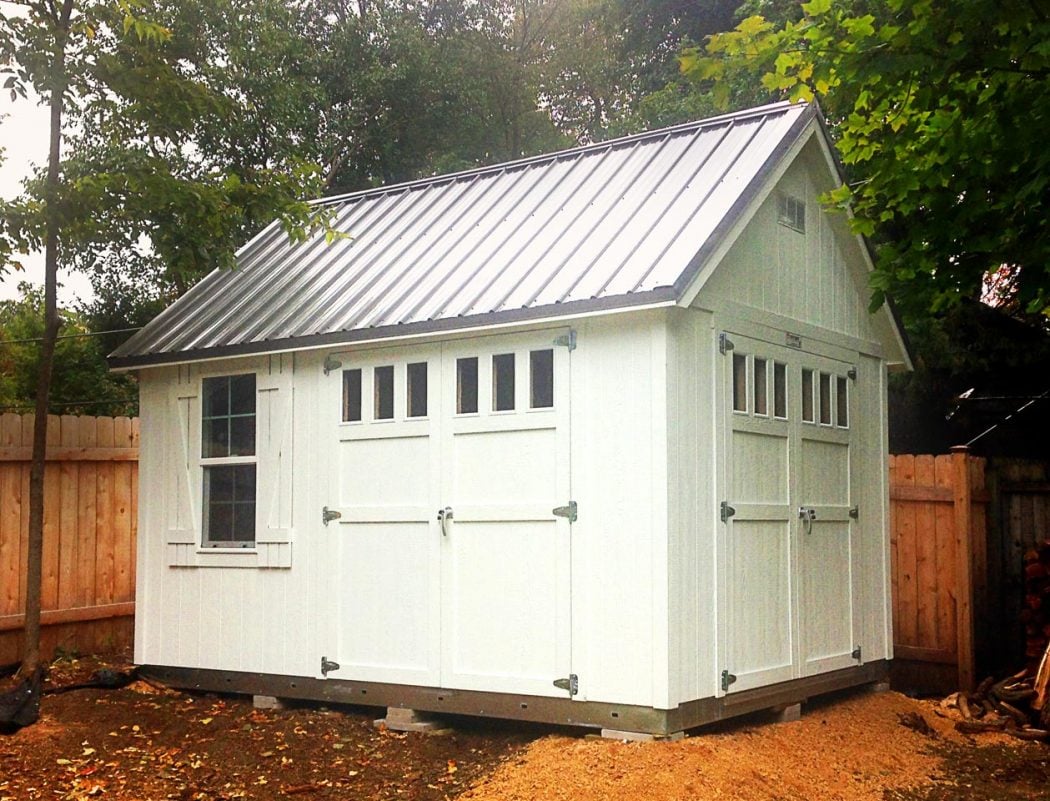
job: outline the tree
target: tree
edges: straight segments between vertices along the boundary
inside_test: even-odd
[[[793,99],[819,99],[825,109],[850,182],[826,198],[831,204],[852,209],[854,230],[873,237],[878,245],[877,269],[872,279],[874,307],[890,295],[910,313],[943,308],[961,297],[979,298],[986,277],[1006,265],[1013,276],[1011,293],[1027,311],[1045,314],[1050,307],[1050,239],[1046,222],[1050,213],[1050,155],[1043,138],[1050,119],[1050,16],[1040,4],[1023,0],[948,0],[935,4],[921,0],[816,0],[802,5],[803,17],[773,24],[760,16],[748,17],[733,31],[711,37],[705,47],[687,50],[680,59],[684,73],[727,105],[733,80],[742,75],[760,76],[765,89]]]
[[[170,47],[171,31],[138,15],[132,0],[24,0],[14,3],[23,13],[0,17],[0,76],[14,98],[32,87],[49,109],[50,118],[46,174],[28,185],[23,196],[0,206],[0,264],[6,268],[15,252],[43,248],[45,256],[42,339],[39,352],[30,490],[24,659],[19,674],[24,677],[40,676],[40,594],[43,530],[46,424],[57,338],[62,321],[55,301],[59,264],[84,244],[147,237],[177,278],[212,266],[233,266],[233,251],[246,220],[261,225],[268,217],[281,216],[290,234],[302,236],[324,211],[311,208],[303,198],[314,192],[308,168],[294,174],[263,170],[246,177],[225,169],[196,173],[182,169],[193,162],[192,127],[197,115],[232,102],[217,96],[182,61],[181,54]],[[63,135],[68,125],[80,125],[89,117],[99,125],[93,162],[79,150],[63,162]]]

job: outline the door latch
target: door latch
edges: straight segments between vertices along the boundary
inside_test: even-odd
[[[441,526],[442,535],[446,537],[448,536],[448,531],[447,524],[454,519],[453,509],[449,506],[447,506],[443,509],[438,509],[437,518]]]
[[[816,510],[812,507],[799,506],[799,517],[803,522],[803,527],[806,534],[810,534],[812,530],[812,524],[817,518]]]

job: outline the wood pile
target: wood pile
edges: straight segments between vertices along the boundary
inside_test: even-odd
[[[1024,607],[1021,613],[1021,620],[1025,627],[1026,645],[1026,657],[1033,661],[1038,659],[1050,642],[1050,540],[1045,540],[1040,546],[1029,549],[1024,555],[1024,572],[1025,590]]]
[[[1002,732],[1023,740],[1050,741],[1050,647],[1046,647],[1035,674],[1026,669],[997,682],[991,677],[986,678],[973,692],[957,692],[941,701],[938,713],[946,717],[958,717],[955,728],[962,733]]]

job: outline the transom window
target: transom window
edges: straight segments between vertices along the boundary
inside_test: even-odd
[[[254,374],[206,377],[202,384],[202,435],[201,458],[203,478],[203,525],[202,546],[206,548],[254,548],[256,535],[256,379]]]

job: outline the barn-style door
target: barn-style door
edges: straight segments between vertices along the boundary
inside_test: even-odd
[[[854,588],[855,579],[851,438],[852,371],[848,363],[728,332],[720,337],[723,365],[722,397],[725,425],[723,477],[724,500],[720,508],[720,583],[724,596],[721,619],[723,691],[736,692],[857,664],[855,633],[858,627]]]
[[[340,666],[330,677],[452,688],[553,696],[566,695],[553,681],[570,676],[570,626],[569,347],[555,343],[557,331],[537,334],[476,338],[432,346],[334,354],[327,361],[332,436],[337,448],[333,463],[319,467],[330,476],[329,499],[320,536],[325,538],[332,595],[339,600],[331,660]]]

